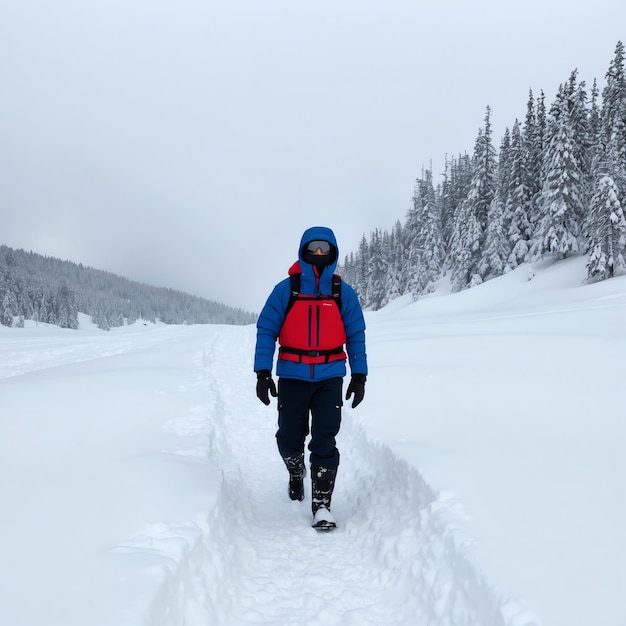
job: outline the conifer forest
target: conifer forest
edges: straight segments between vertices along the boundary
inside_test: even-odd
[[[356,288],[363,306],[376,310],[404,293],[416,298],[435,289],[436,280],[447,274],[453,291],[469,288],[514,269],[523,263],[551,257],[558,261],[574,254],[588,254],[587,279],[591,283],[626,272],[626,90],[623,42],[618,42],[601,91],[595,79],[589,89],[576,70],[559,87],[553,104],[546,103],[543,91],[535,98],[531,89],[524,117],[507,127],[497,149],[492,134],[489,106],[471,153],[447,160],[442,178],[436,184],[431,170],[424,169],[415,183],[413,199],[403,224],[398,220],[391,232],[377,230],[362,238],[358,250],[346,256],[339,271],[345,280]]]
[[[152,286],[78,264],[0,245],[0,323],[6,326],[23,326],[26,319],[53,324],[70,329],[78,329],[78,312],[87,314],[98,327],[105,330],[140,320],[170,324],[202,323],[249,324],[256,320],[253,314],[176,290]]]

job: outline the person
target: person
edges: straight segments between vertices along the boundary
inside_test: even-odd
[[[306,230],[301,238],[297,261],[289,269],[289,276],[275,286],[258,318],[254,365],[257,376],[256,394],[265,405],[270,405],[270,395],[278,398],[278,429],[276,437],[279,452],[289,473],[288,494],[292,500],[304,501],[304,479],[306,472],[304,457],[305,439],[311,433],[309,445],[311,474],[313,527],[329,531],[337,526],[330,508],[340,457],[336,444],[336,436],[340,430],[343,380],[347,373],[346,359],[350,367],[351,377],[345,400],[352,398],[352,408],[356,407],[364,398],[367,369],[364,316],[355,291],[334,273],[338,259],[338,248],[334,232],[328,227],[316,226]],[[272,377],[272,368],[277,340],[279,345],[276,368],[278,390]]]

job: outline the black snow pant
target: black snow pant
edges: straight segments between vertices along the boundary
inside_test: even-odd
[[[278,382],[278,430],[276,434],[279,451],[283,458],[303,455],[306,436],[311,433],[309,448],[311,465],[337,470],[339,463],[339,452],[336,447],[335,438],[339,431],[341,422],[342,390],[343,380],[340,376],[316,382],[312,382],[295,379],[280,378]],[[311,420],[309,432],[309,413]]]

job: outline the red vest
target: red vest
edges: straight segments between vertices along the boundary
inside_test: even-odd
[[[314,364],[346,359],[346,354],[343,348],[346,341],[346,334],[340,310],[332,296],[318,296],[298,294],[282,325],[279,335],[279,358],[290,361]]]

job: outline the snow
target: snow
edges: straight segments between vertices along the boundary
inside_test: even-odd
[[[626,277],[584,285],[585,258],[526,266],[470,290],[451,295],[443,282],[434,294],[414,303],[404,296],[379,312],[366,312],[370,369],[364,402],[355,410],[346,405],[338,442],[342,455],[332,507],[339,529],[322,535],[311,528],[310,485],[303,503],[288,500],[286,472],[275,448],[275,400],[267,408],[255,398],[252,366],[254,327],[170,326],[139,323],[105,332],[97,329],[83,315],[78,332],[29,323],[22,329],[0,329],[0,624],[10,626],[106,626],[240,624],[372,624],[530,626],[549,624],[621,626],[626,622],[626,509],[623,478],[626,474],[623,371],[626,348]]]

